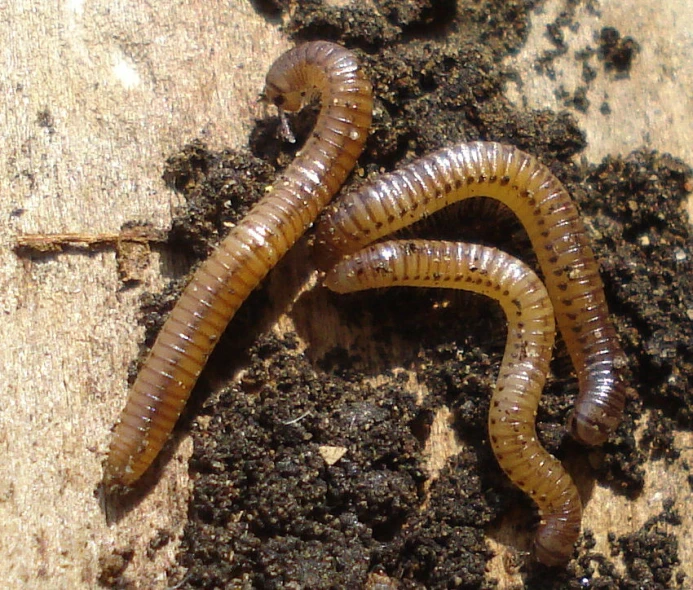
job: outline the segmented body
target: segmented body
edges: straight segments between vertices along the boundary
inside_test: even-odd
[[[210,354],[228,323],[249,294],[312,223],[321,210],[342,185],[361,152],[368,134],[372,113],[372,90],[353,53],[330,42],[315,42],[302,45],[284,54],[274,64],[267,75],[265,97],[283,110],[298,110],[309,97],[319,94],[321,109],[312,135],[290,166],[282,173],[269,192],[230,233],[196,271],[164,325],[136,379],[114,432],[104,470],[104,483],[110,488],[129,486],[139,478],[161,450],[181,412]]]
[[[578,441],[590,445],[602,444],[621,421],[626,394],[620,371],[626,361],[610,319],[597,264],[576,208],[565,188],[551,172],[533,157],[511,146],[487,142],[471,142],[441,150],[376,179],[359,190],[344,197],[325,213],[318,225],[316,254],[320,267],[327,269],[343,256],[357,251],[366,245],[454,202],[477,196],[484,196],[498,199],[512,210],[526,229],[541,268],[556,314],[557,321],[578,376],[580,390],[570,422],[571,432]]]
[[[364,249],[340,262],[327,273],[325,285],[340,293],[390,286],[438,287],[461,289],[482,294],[500,302],[508,321],[508,332],[505,351],[490,406],[489,419],[489,435],[494,453],[501,467],[513,482],[531,497],[538,505],[541,521],[535,537],[534,552],[537,559],[548,565],[557,565],[568,561],[580,531],[582,508],[577,488],[559,461],[547,452],[538,441],[535,428],[536,414],[549,366],[555,334],[554,311],[545,286],[532,270],[516,258],[494,248],[458,242],[408,240],[383,242]]]
[[[580,380],[580,394],[570,423],[573,436],[587,444],[600,444],[620,422],[626,395],[619,371],[624,359],[609,319],[598,269],[575,206],[559,181],[536,159],[512,147],[477,141],[437,152],[377,180],[340,202],[320,223],[317,234],[318,255],[325,270],[336,264],[325,279],[335,290],[356,290],[386,285],[447,286],[478,292],[498,300],[508,316],[509,330],[505,354],[491,403],[489,432],[494,452],[506,474],[536,501],[543,517],[535,541],[536,558],[549,565],[568,559],[580,529],[581,505],[575,486],[559,462],[537,443],[534,421],[554,339],[553,308]],[[361,152],[370,126],[372,105],[371,88],[350,52],[326,41],[302,45],[279,58],[268,73],[265,96],[281,110],[296,110],[316,92],[323,105],[312,137],[269,192],[199,268],[165,324],[137,378],[113,435],[103,481],[109,488],[128,487],[147,469],[166,441],[212,349],[242,302],[308,227],[345,180]],[[535,250],[549,291],[526,265],[495,249],[461,243],[411,241],[380,243],[339,262],[344,256],[453,202],[476,196],[492,196],[511,208],[523,224]]]

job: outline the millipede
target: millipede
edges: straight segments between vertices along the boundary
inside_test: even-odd
[[[502,469],[515,484],[532,498],[538,506],[541,520],[534,539],[534,557],[550,567],[568,561],[580,531],[582,507],[578,490],[561,463],[544,449],[538,441],[535,426],[536,414],[548,371],[555,335],[554,310],[544,284],[525,263],[497,249],[468,243],[415,240],[378,242],[340,261],[326,274],[325,283],[332,290],[342,293],[374,288],[396,286],[456,288],[479,293],[499,302],[506,314],[508,325],[505,351],[490,404],[488,430],[493,451]]]
[[[339,260],[373,242],[455,202],[482,196],[496,199],[512,210],[524,227],[535,252],[555,311],[557,322],[578,377],[579,393],[568,425],[575,440],[590,446],[602,444],[621,422],[627,391],[621,375],[626,361],[610,318],[597,262],[589,243],[584,225],[569,194],[560,181],[534,157],[514,147],[493,142],[470,142],[443,149],[421,158],[393,172],[378,177],[356,191],[346,195],[328,209],[318,223],[316,231],[316,261],[323,270],[329,269]]]
[[[580,531],[582,504],[576,487],[561,463],[542,447],[536,436],[536,412],[549,367],[557,323],[578,376],[579,394],[568,423],[573,438],[586,445],[601,445],[621,422],[627,391],[621,374],[626,362],[609,315],[597,264],[575,204],[559,180],[537,159],[512,146],[489,142],[470,142],[443,149],[366,183],[331,206],[317,222],[314,253],[319,268],[326,272],[325,284],[339,293],[386,286],[447,287],[476,292],[496,300],[507,315],[508,331],[505,351],[489,409],[489,436],[495,456],[507,476],[536,502],[542,518],[533,544],[536,559],[550,566],[566,562]],[[277,107],[285,134],[289,134],[284,111],[296,111],[317,96],[322,104],[313,132],[293,161],[269,188],[267,194],[199,266],[161,330],[130,391],[125,407],[115,427],[104,469],[104,486],[115,491],[128,488],[144,473],[164,445],[218,339],[248,295],[315,220],[343,184],[364,148],[372,117],[372,90],[353,53],[330,42],[310,42],[287,52],[268,71],[263,97]],[[478,196],[494,198],[510,209],[524,226],[536,255],[544,282],[523,262],[497,249],[468,243],[415,240],[380,241],[386,236],[455,202]]]
[[[163,326],[130,391],[124,410],[115,426],[104,468],[104,485],[111,490],[130,487],[148,468],[167,440],[208,358],[229,322],[250,293],[313,222],[321,210],[340,188],[362,151],[370,128],[373,102],[371,85],[352,52],[336,44],[319,41],[300,45],[279,57],[267,74],[264,95],[266,101],[278,107],[283,122],[283,111],[297,111],[310,100],[319,97],[321,108],[312,133],[297,156],[273,184],[267,193],[197,269]]]

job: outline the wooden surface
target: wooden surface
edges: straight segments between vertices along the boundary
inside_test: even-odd
[[[0,278],[3,314],[0,383],[3,399],[0,412],[0,581],[12,588],[94,588],[102,560],[125,548],[136,550],[127,574],[143,588],[166,587],[177,547],[175,540],[149,560],[145,550],[160,528],[179,532],[186,520],[188,442],[182,442],[154,488],[115,527],[107,524],[96,490],[111,427],[125,401],[127,365],[135,358],[143,332],[137,326],[138,296],[166,284],[155,252],[143,285],[124,291],[118,278],[114,252],[106,249],[91,254],[72,252],[45,259],[18,258],[11,249],[18,234],[38,232],[116,232],[126,220],[145,220],[166,229],[178,199],[161,181],[163,160],[187,141],[200,137],[212,147],[243,147],[253,118],[262,114],[256,102],[268,66],[288,45],[277,24],[258,15],[247,0],[215,0],[154,3],[144,2],[16,0],[0,3],[3,45],[0,81],[3,90],[0,191],[3,223],[0,232]],[[689,0],[616,2],[602,1],[600,17],[581,11],[575,45],[593,44],[592,34],[608,24],[639,40],[642,50],[627,81],[598,80],[589,95],[597,105],[607,95],[613,114],[605,121],[596,108],[578,117],[589,138],[585,156],[594,163],[608,153],[626,153],[640,146],[656,148],[693,163],[693,42],[688,25],[693,21],[693,5]],[[693,495],[679,463],[649,463],[645,491],[635,503],[598,487],[587,509],[585,523],[594,530],[634,531],[671,496],[693,508]],[[536,16],[529,44],[511,63],[521,71],[523,85],[507,89],[512,99],[559,110],[553,91],[562,83],[569,91],[581,82],[572,60],[558,61],[556,81],[536,76],[530,68],[533,57],[548,46],[543,23],[550,21],[563,2],[550,0]],[[683,526],[678,528],[683,568],[693,579],[693,510],[682,510]],[[678,434],[685,459],[693,464],[693,436]],[[499,563],[490,574],[511,583]],[[602,549],[606,539],[596,535]]]

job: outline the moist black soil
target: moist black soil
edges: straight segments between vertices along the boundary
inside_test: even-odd
[[[193,497],[178,562],[188,570],[180,588],[494,588],[484,569],[492,555],[484,540],[499,522],[509,518],[518,532],[518,562],[529,588],[669,588],[683,585],[672,527],[678,523],[675,504],[631,535],[612,539],[612,555],[596,554],[590,531],[585,531],[575,557],[565,569],[548,570],[524,558],[536,521],[532,503],[510,485],[492,457],[486,430],[488,402],[506,341],[502,313],[488,300],[436,290],[397,290],[337,296],[318,286],[293,302],[289,313],[298,333],[279,336],[267,328],[291,301],[286,289],[310,272],[309,250],[304,243],[272,272],[234,319],[197,388],[194,415]],[[296,42],[320,38],[341,42],[358,53],[376,89],[375,121],[353,186],[366,176],[454,142],[485,139],[513,144],[539,157],[566,184],[585,216],[621,340],[630,361],[628,379],[634,389],[623,424],[604,447],[590,453],[567,438],[564,426],[578,387],[560,341],[538,420],[539,436],[549,451],[582,470],[577,479],[586,501],[595,479],[633,497],[643,489],[643,463],[650,458],[676,459],[675,430],[692,428],[693,306],[691,227],[682,216],[682,204],[691,185],[691,168],[670,156],[641,150],[591,166],[574,164],[573,158],[585,145],[585,137],[569,112],[519,110],[502,97],[502,87],[514,74],[501,66],[501,59],[524,43],[532,1],[376,1],[377,11],[355,5],[328,8],[319,0],[307,0],[295,6],[286,29]],[[198,261],[254,203],[298,149],[278,141],[278,119],[271,117],[258,122],[250,140],[251,152],[213,153],[196,142],[168,160],[164,179],[187,197],[188,205],[176,220],[169,240],[175,252]],[[447,212],[411,231],[415,234],[490,243],[533,261],[526,236],[508,212],[481,199]],[[444,405],[452,410],[455,430],[464,447],[427,488],[425,446],[434,414]],[[589,56],[597,55],[602,68],[625,72],[638,44],[610,29],[602,32],[593,54],[575,56],[586,64],[586,84],[598,73]],[[149,299],[145,319],[153,336],[179,288],[177,283],[164,296]],[[395,366],[414,370],[429,392],[421,402],[408,393]],[[566,2],[566,11],[550,31],[561,50],[561,27],[571,26],[575,2]],[[309,133],[313,119],[309,109],[291,119],[299,141]],[[273,19],[287,8],[287,2],[265,0],[254,5]],[[634,422],[646,408],[651,416],[642,443],[634,441]],[[323,334],[332,325],[341,326],[349,341]],[[550,56],[544,56],[536,75],[549,75]],[[618,553],[628,568],[624,573],[613,564]]]

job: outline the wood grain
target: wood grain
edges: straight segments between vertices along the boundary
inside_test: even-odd
[[[184,441],[166,464],[157,483],[115,527],[107,523],[95,492],[110,429],[125,400],[127,365],[135,358],[142,333],[137,327],[138,298],[143,291],[157,291],[176,270],[171,261],[155,252],[143,285],[123,291],[112,251],[63,254],[41,259],[18,258],[11,249],[18,234],[37,232],[116,232],[125,221],[144,220],[166,229],[178,199],[161,181],[163,159],[187,141],[201,136],[212,147],[243,147],[253,118],[261,113],[256,101],[268,65],[290,45],[277,24],[259,16],[248,0],[166,3],[166,9],[149,2],[14,0],[0,2],[3,46],[0,82],[2,89],[0,205],[4,223],[0,229],[0,278],[3,311],[0,386],[4,394],[0,420],[0,579],[9,587],[43,588],[94,588],[104,559],[125,550],[135,551],[127,572],[138,588],[164,588],[182,573],[175,570],[176,535],[184,525],[189,488],[186,460],[190,445]],[[578,118],[588,134],[587,158],[594,163],[607,153],[625,153],[644,144],[693,162],[693,73],[690,68],[693,46],[687,24],[693,21],[693,4],[686,0],[662,3],[640,0],[628,3],[603,2],[600,15],[580,14],[582,42],[591,43],[594,30],[611,24],[643,45],[629,79],[592,90],[595,100],[607,93],[613,114],[605,125],[596,108]],[[634,503],[598,486],[586,510],[585,524],[595,531],[599,549],[606,549],[605,529],[621,533],[635,530],[675,492],[680,505],[693,505],[693,497],[680,462],[693,463],[693,438],[687,433],[677,435],[684,451],[679,462],[649,464],[645,492]],[[537,16],[528,46],[510,63],[520,69],[523,85],[508,89],[513,100],[559,109],[553,90],[578,85],[580,74],[571,60],[559,61],[557,80],[534,76],[531,57],[546,46],[543,23],[552,19],[564,2],[551,0]],[[174,538],[150,560],[146,549],[162,530],[171,532]],[[681,540],[693,538],[693,511],[686,511],[676,532]],[[490,573],[509,589],[517,580],[496,560]],[[683,569],[693,577],[693,543],[680,545]],[[442,419],[437,429],[447,449],[449,435]],[[443,444],[430,443],[432,454]]]

